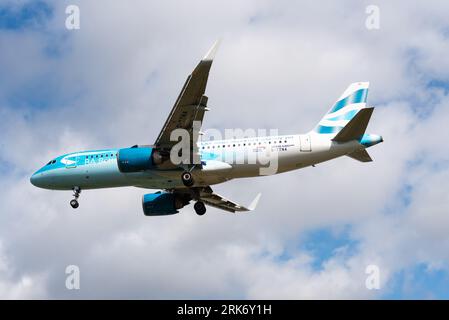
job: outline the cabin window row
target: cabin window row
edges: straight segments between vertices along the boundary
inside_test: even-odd
[[[109,154],[104,154],[106,155],[100,154],[101,155],[96,154],[98,155],[93,156],[95,155],[90,155],[90,156],[88,155],[84,157],[87,159],[91,158],[89,159],[98,158],[109,157]],[[114,157],[114,153],[113,155],[111,152],[110,157]],[[116,153],[115,155],[117,155]]]
[[[242,143],[236,144],[232,144],[232,147],[236,147],[244,146],[249,145],[247,146],[256,145],[261,145],[262,143],[263,142],[259,142],[257,143],[246,143],[240,144]],[[222,147],[224,148],[227,146],[225,145],[216,145],[218,146],[212,145],[214,146],[203,146],[202,149],[210,149],[211,147],[214,148],[218,148]],[[231,144],[228,144],[227,147],[231,147]],[[272,142],[272,141],[269,141],[268,144],[271,144]],[[274,144],[278,141],[273,141],[273,143]],[[285,140],[284,143],[287,143],[287,140]],[[279,142],[280,143],[282,143],[281,139]],[[266,144],[266,142],[263,143]]]

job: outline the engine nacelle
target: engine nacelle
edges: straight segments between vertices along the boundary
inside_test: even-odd
[[[190,199],[189,195],[184,195],[176,194],[168,192],[155,192],[157,193],[145,194],[142,199],[142,203],[144,214],[147,216],[152,216],[169,215],[178,213],[178,209],[180,209],[189,203]]]
[[[154,167],[153,157],[154,149],[150,147],[137,147],[126,148],[120,149],[118,152],[117,161],[119,170],[124,173],[137,172],[146,170],[150,169]]]

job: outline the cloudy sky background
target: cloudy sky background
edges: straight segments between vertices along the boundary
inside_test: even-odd
[[[447,145],[449,114],[449,3],[442,1],[341,1],[171,1],[133,1],[131,5],[124,1],[0,1],[0,298],[399,298],[449,298],[449,152]],[[375,161],[366,165],[345,157],[307,169],[274,176],[234,181],[214,187],[217,192],[246,205],[259,191],[263,195],[256,212],[240,215],[226,214],[210,207],[206,216],[198,217],[189,205],[178,215],[166,217],[144,217],[140,198],[147,190],[134,188],[83,191],[79,210],[70,209],[71,192],[56,192],[34,188],[29,182],[30,175],[54,156],[73,151],[153,143],[188,73],[217,38],[224,39],[211,71],[207,93],[211,110],[205,117],[204,128],[276,128],[282,134],[306,132],[311,129],[352,81],[371,81],[368,100],[376,109],[367,131],[383,135],[385,142],[369,150]],[[76,3],[81,11],[81,30],[70,31],[65,28],[65,7]],[[81,268],[81,290],[66,290],[65,267],[74,264]],[[381,289],[369,291],[365,285],[367,265],[379,265]],[[372,3],[380,8],[380,30],[367,30],[365,8]]]

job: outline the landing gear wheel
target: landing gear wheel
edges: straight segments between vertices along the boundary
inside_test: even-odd
[[[77,199],[79,198],[81,191],[82,190],[78,187],[76,185],[73,189],[74,195],[73,193],[74,199],[70,201],[70,204],[73,209],[75,209],[79,207],[79,204]]]
[[[190,187],[194,184],[193,178],[191,173],[187,171],[184,171],[181,177],[182,181],[185,186]]]
[[[197,201],[194,206],[194,209],[197,214],[201,216],[205,214],[206,212],[206,208],[203,202],[199,201]]]
[[[70,201],[70,205],[73,206],[71,207],[75,209],[79,207],[79,204],[77,200],[75,199],[74,199]]]

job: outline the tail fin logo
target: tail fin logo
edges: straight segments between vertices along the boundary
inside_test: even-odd
[[[322,134],[330,134],[339,132],[358,112],[360,110],[366,107],[366,103],[368,92],[369,82],[357,82],[359,83],[354,83],[349,86],[342,95],[332,107],[328,113],[324,116],[314,130],[316,132]]]

